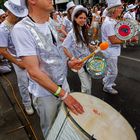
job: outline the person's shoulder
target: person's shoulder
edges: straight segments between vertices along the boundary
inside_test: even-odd
[[[130,14],[128,10],[124,15],[125,16]]]
[[[10,30],[9,26],[7,25],[5,21],[3,21],[0,25],[0,32],[4,34],[9,34]]]
[[[74,30],[72,29],[71,29],[68,34],[73,35],[74,34]]]
[[[68,20],[67,16],[66,16],[62,19],[64,20]]]
[[[107,25],[110,24],[108,25],[112,24],[112,20],[108,17],[106,15],[105,20],[103,23],[103,24]]]
[[[24,23],[22,22],[27,18],[23,18],[23,19],[14,25],[13,29],[18,29],[23,28],[21,29],[26,29],[26,27]]]
[[[65,18],[64,16],[64,20],[67,22],[71,22],[70,21],[67,16]]]
[[[0,24],[0,31],[3,31],[4,30],[4,26],[5,26],[3,22]]]
[[[109,17],[106,17],[106,18],[103,23],[102,26],[103,27],[107,29],[112,26],[112,22],[113,23],[110,19],[109,21]]]

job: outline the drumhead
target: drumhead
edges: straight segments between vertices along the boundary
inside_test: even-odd
[[[122,40],[128,40],[132,38],[135,34],[136,29],[133,23],[128,21],[129,20],[126,20],[118,22],[115,26],[115,32],[117,37]]]
[[[88,73],[92,78],[97,79],[103,78],[106,72],[107,65],[106,62],[105,58],[102,56],[95,56],[91,58],[86,62],[85,67],[85,68]]]
[[[81,103],[84,108],[84,114],[78,115],[76,115],[71,112],[70,111],[70,116],[72,116],[72,117],[80,127],[90,135],[92,136],[93,135],[95,139],[100,140],[137,140],[135,133],[132,128],[124,117],[112,107],[108,104],[100,99],[96,97],[78,92],[75,92],[70,94],[75,98]]]

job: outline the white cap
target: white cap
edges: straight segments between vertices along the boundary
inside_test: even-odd
[[[16,16],[19,17],[24,17],[28,15],[28,9],[27,9],[25,4],[25,0],[9,0],[5,2],[4,5],[8,10]]]
[[[135,9],[137,5],[135,5],[131,4],[127,6],[127,11],[133,9]]]
[[[0,16],[4,14],[5,13],[3,9],[0,9]]]
[[[66,7],[68,8],[66,9],[67,11],[71,8],[76,6],[75,5],[73,1],[72,1],[68,3],[67,3]]]
[[[77,5],[74,9],[71,16],[71,19],[73,22],[75,14],[79,11],[82,10],[86,12],[88,15],[88,9],[84,7],[81,5]]]
[[[106,8],[108,9],[118,6],[122,5],[121,0],[107,0],[108,7]]]

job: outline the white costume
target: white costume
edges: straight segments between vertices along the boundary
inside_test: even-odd
[[[102,51],[106,58],[107,64],[107,72],[104,78],[103,79],[104,88],[103,89],[104,91],[110,93],[115,94],[119,93],[114,89],[112,87],[113,85],[118,73],[118,66],[117,68],[118,57],[120,54],[121,48],[120,44],[111,44],[111,42],[110,42],[108,37],[116,35],[115,34],[115,29],[114,29],[116,22],[117,24],[116,20],[109,17],[105,19],[102,25],[101,29],[102,37],[102,41],[105,42],[103,41],[108,41],[109,43],[109,48],[103,51]],[[108,8],[113,8],[113,7],[121,5],[121,1],[119,0],[111,1],[113,0],[108,0]]]

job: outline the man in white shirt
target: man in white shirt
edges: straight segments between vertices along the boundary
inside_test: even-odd
[[[107,64],[107,72],[104,78],[103,79],[103,85],[104,83],[103,91],[104,91],[111,94],[119,94],[117,93],[119,92],[112,87],[116,84],[114,82],[117,76],[118,72],[117,64],[118,58],[118,57],[120,54],[121,48],[120,44],[124,43],[123,42],[123,41],[117,38],[115,34],[115,28],[114,30],[115,25],[117,22],[116,20],[119,15],[120,15],[123,10],[123,8],[120,0],[116,0],[112,1],[113,0],[108,0],[108,9],[107,7],[108,13],[108,17],[103,23],[101,28],[102,36],[102,41],[108,41],[109,43],[109,48],[104,51],[103,52],[106,58]]]
[[[131,19],[136,20],[136,9],[135,11],[136,5],[131,4],[129,5],[128,6],[126,10],[128,11],[124,14],[123,18],[124,17],[126,19]]]
[[[52,0],[25,0],[29,11],[29,15],[15,25],[12,31],[12,39],[14,44],[16,48],[17,55],[21,58],[26,66],[27,71],[30,79],[29,84],[29,89],[33,96],[33,102],[38,114],[40,118],[40,123],[41,127],[45,140],[47,140],[47,135],[57,114],[59,105],[61,100],[63,101],[72,112],[78,115],[84,112],[83,108],[80,103],[76,100],[70,95],[68,94],[69,90],[69,86],[66,78],[67,74],[67,63],[66,58],[64,58],[63,51],[62,47],[57,46],[58,41],[58,37],[54,26],[50,20],[49,16],[53,9],[53,4]],[[80,69],[82,65],[79,60],[75,61],[69,61],[69,66],[76,69]]]
[[[13,66],[15,70],[17,76],[17,80],[19,89],[23,104],[24,104],[25,110],[28,115],[32,115],[34,112],[34,111],[31,105],[31,99],[29,93],[28,86],[29,82],[25,68],[24,64],[22,62],[16,55],[16,53],[15,48],[11,39],[11,38],[10,34],[12,29],[15,23],[16,24],[18,22],[19,18],[21,18],[27,15],[28,13],[27,9],[26,9],[20,5],[20,0],[15,0],[13,1],[9,0],[4,3],[4,4],[8,11],[7,10],[8,15],[5,21],[1,23],[0,28],[0,54],[4,56],[7,59],[13,63]]]

